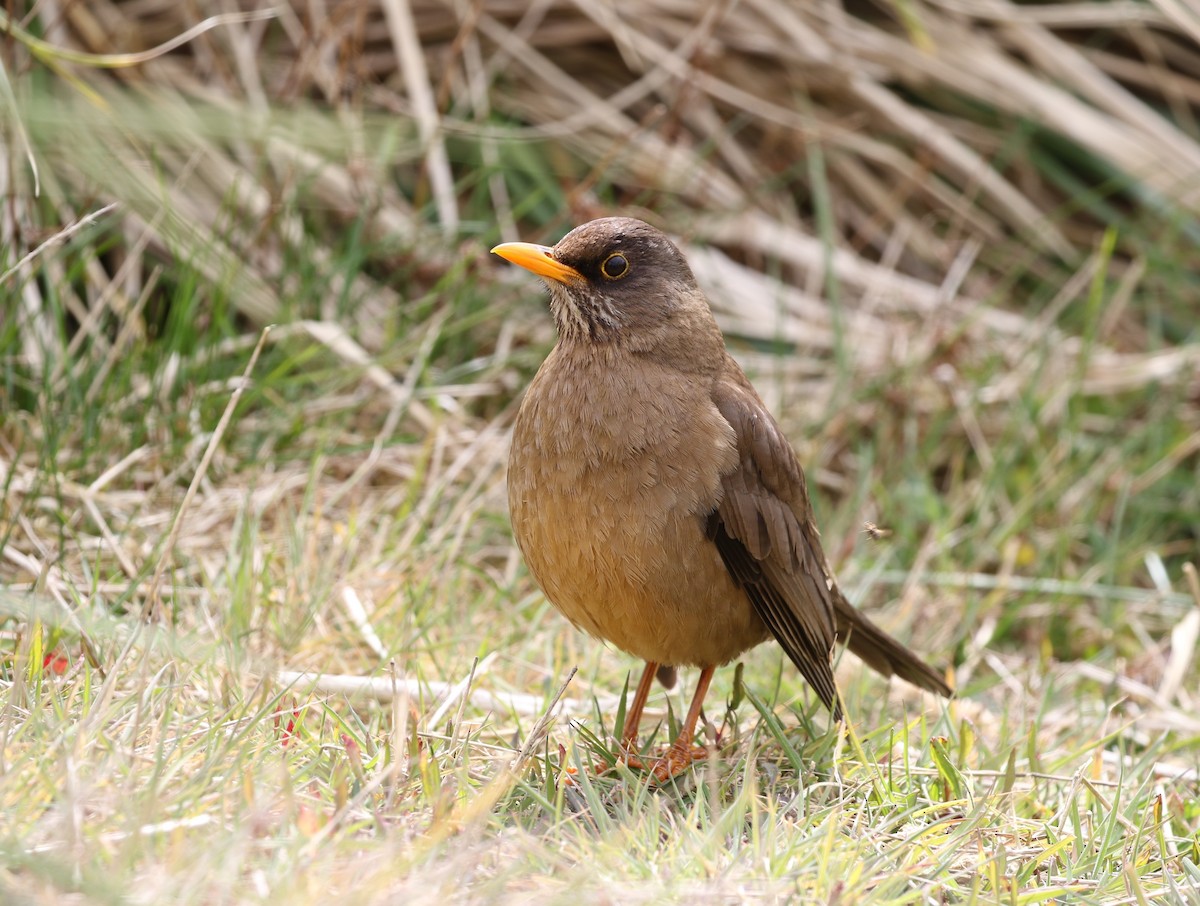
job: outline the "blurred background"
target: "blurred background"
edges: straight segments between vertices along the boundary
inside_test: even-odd
[[[193,670],[289,668],[376,675],[389,658],[422,682],[458,682],[479,656],[489,689],[551,692],[574,663],[595,686],[615,693],[631,665],[549,613],[511,543],[502,491],[508,431],[523,388],[555,339],[540,283],[486,254],[500,240],[554,241],[583,220],[618,213],[645,218],[676,237],[708,294],[732,348],[785,426],[808,473],[827,548],[852,598],[937,663],[955,666],[964,710],[995,755],[1032,714],[1062,748],[1115,709],[1143,734],[1198,735],[1195,648],[1193,620],[1200,519],[1200,13],[1188,3],[893,2],[464,0],[297,0],[272,5],[221,0],[6,0],[0,14],[0,583],[13,612],[32,593],[74,614],[39,643],[85,672],[121,646],[123,616],[157,610],[183,632]],[[870,723],[890,705],[848,657],[839,668],[851,711]],[[748,656],[760,687],[811,705],[801,684],[766,650]],[[11,664],[32,644],[15,616],[6,643]]]

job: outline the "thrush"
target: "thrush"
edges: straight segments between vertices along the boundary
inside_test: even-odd
[[[802,469],[782,430],[726,347],[707,300],[680,251],[662,232],[636,218],[597,219],[574,229],[553,247],[522,243],[499,244],[492,252],[544,278],[559,339],[528,388],[515,419],[509,462],[508,493],[512,528],[529,570],[551,603],[577,627],[647,662],[626,716],[620,749],[636,759],[638,725],[655,676],[671,686],[678,665],[700,667],[697,689],[676,740],[650,767],[660,782],[683,771],[697,754],[692,740],[714,669],[773,637],[838,720],[842,709],[832,667],[833,646],[839,639],[874,670],[949,697],[952,691],[940,674],[862,615],[841,593],[825,560]]]

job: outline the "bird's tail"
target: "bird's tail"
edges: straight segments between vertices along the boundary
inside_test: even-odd
[[[874,670],[885,676],[897,676],[919,687],[946,697],[952,696],[953,691],[942,675],[881,629],[845,599],[838,587],[831,589],[834,598],[837,634],[850,650]]]

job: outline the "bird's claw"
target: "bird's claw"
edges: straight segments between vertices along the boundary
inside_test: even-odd
[[[705,746],[693,745],[681,746],[673,743],[658,756],[645,757],[630,749],[622,746],[615,763],[611,765],[605,762],[596,763],[595,770],[597,774],[603,774],[621,764],[633,770],[650,773],[656,782],[660,784],[680,774],[696,761],[703,760],[708,757],[708,750]]]
[[[685,771],[693,762],[707,758],[708,751],[704,746],[690,745],[684,746],[672,745],[663,755],[655,759],[647,769],[651,772],[656,782],[661,784]]]

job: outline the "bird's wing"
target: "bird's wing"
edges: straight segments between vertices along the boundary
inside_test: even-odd
[[[819,535],[812,521],[804,475],[785,436],[738,367],[730,361],[731,372],[715,384],[713,403],[736,432],[739,464],[722,478],[723,494],[720,503],[708,516],[708,531],[733,579],[746,591],[754,609],[825,704],[840,718],[840,707],[831,664],[831,653],[836,638],[834,601],[827,581]]]

